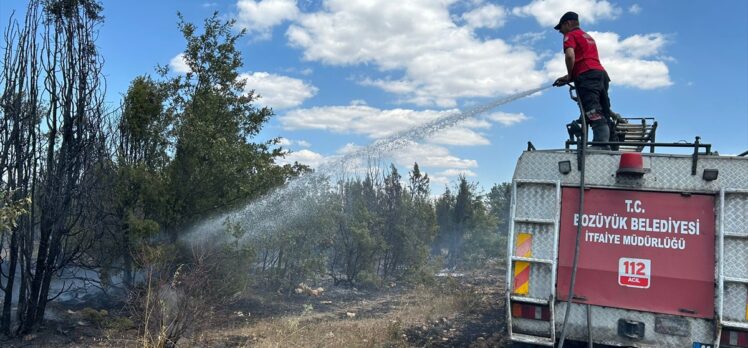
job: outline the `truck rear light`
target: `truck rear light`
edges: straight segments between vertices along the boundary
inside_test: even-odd
[[[550,311],[548,306],[540,305],[518,303],[514,302],[511,307],[512,311],[512,317],[537,320],[550,321]]]
[[[748,348],[748,331],[743,331],[727,329],[723,329],[721,336],[720,345],[723,347],[733,347]]]

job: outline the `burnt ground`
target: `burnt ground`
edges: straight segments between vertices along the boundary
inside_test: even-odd
[[[503,295],[505,271],[499,268],[461,273],[453,273],[435,277],[435,283],[429,286],[437,289],[437,293],[451,294],[459,296],[461,309],[454,315],[435,318],[401,328],[402,340],[389,343],[383,346],[398,347],[402,346],[415,347],[503,347],[507,345],[505,334],[505,316]],[[387,287],[375,291],[340,287],[328,288],[322,297],[289,296],[274,294],[240,300],[220,314],[223,327],[271,319],[299,313],[304,305],[311,305],[316,313],[327,313],[328,320],[346,320],[346,313],[356,313],[356,319],[373,318],[383,318],[407,305],[404,299],[414,289],[410,286],[391,283]],[[223,343],[227,346],[253,346],[252,341],[247,342],[246,337],[233,337]],[[243,313],[244,317],[236,317],[239,312]],[[250,318],[245,316],[251,312]]]
[[[410,345],[421,347],[502,347],[506,345],[505,336],[505,316],[503,296],[503,272],[494,273],[482,272],[468,273],[461,277],[454,278],[462,291],[475,296],[471,297],[464,310],[452,318],[441,318],[420,326],[409,327],[406,331]]]
[[[231,304],[217,310],[214,322],[207,330],[221,334],[180,341],[179,346],[241,347],[268,346],[267,337],[246,328],[256,326],[262,323],[297,316],[312,307],[318,320],[331,323],[351,321],[350,313],[355,313],[356,323],[368,320],[390,320],[394,314],[400,315],[407,306],[413,306],[412,295],[417,288],[411,285],[391,283],[381,289],[372,290],[319,285],[327,288],[322,296],[316,297],[294,294],[284,294],[263,292],[255,289]],[[435,277],[434,283],[428,286],[429,291],[458,299],[459,303],[457,310],[436,318],[426,318],[419,322],[405,324],[397,330],[397,337],[373,344],[352,343],[353,346],[428,347],[506,347],[505,330],[505,316],[503,296],[504,271],[497,267],[493,269],[449,274]],[[91,310],[55,304],[53,311],[55,315],[38,331],[30,335],[8,339],[0,338],[0,347],[143,347],[138,340],[137,322],[131,328],[127,324],[114,328],[102,326],[100,320]],[[126,307],[107,308],[106,317],[126,316]]]

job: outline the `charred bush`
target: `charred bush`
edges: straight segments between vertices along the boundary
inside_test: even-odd
[[[138,258],[145,273],[145,284],[134,291],[131,301],[134,316],[137,322],[141,323],[140,332],[142,342],[145,347],[174,347],[180,339],[188,335],[197,335],[211,323],[216,307],[229,303],[234,298],[233,294],[242,291],[246,285],[247,278],[234,270],[231,264],[226,262],[227,255],[222,248],[190,248],[191,253],[187,259],[180,259],[176,256],[181,255],[171,246],[145,246]]]

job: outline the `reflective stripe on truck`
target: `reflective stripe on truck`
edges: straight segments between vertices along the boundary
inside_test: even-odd
[[[529,292],[529,284],[531,268],[529,262],[517,261],[514,267],[514,286],[513,293],[521,295],[527,295]],[[532,234],[526,233],[518,233],[515,256],[526,257],[532,257]]]

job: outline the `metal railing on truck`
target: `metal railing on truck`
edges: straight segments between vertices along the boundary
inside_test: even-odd
[[[654,152],[655,147],[686,148],[693,148],[692,159],[692,175],[696,175],[697,167],[699,156],[706,155],[713,155],[711,149],[712,145],[703,143],[700,142],[700,137],[696,135],[694,143],[680,142],[674,143],[638,142],[630,142],[626,141],[622,142],[597,142],[591,141],[586,143],[591,146],[610,145],[622,145],[650,147],[650,152]],[[579,142],[566,141],[565,146],[565,150],[571,150],[571,145],[579,146]],[[529,143],[528,149],[532,146]],[[701,148],[705,151],[700,152]]]

